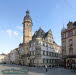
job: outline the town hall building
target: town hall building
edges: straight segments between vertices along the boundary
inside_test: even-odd
[[[19,46],[19,64],[26,65],[38,66],[42,66],[46,65],[51,66],[59,65],[61,58],[61,46],[57,45],[53,38],[53,35],[51,30],[48,30],[48,32],[44,32],[44,31],[40,26],[39,30],[35,31],[34,35],[32,35],[32,27],[33,25],[32,20],[30,16],[30,13],[27,9],[26,14],[26,15],[23,20],[23,43],[20,43]]]

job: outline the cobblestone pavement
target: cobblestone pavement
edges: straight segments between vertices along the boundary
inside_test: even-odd
[[[42,67],[28,67],[15,65],[10,65],[4,64],[0,64],[0,75],[9,75],[7,74],[3,74],[2,71],[3,70],[9,69],[13,68],[18,70],[23,68],[25,71],[25,67],[28,71],[28,74],[18,74],[21,75],[76,75],[76,72],[72,71],[74,70],[67,70],[63,68],[56,68],[48,69],[48,72],[46,72],[44,67],[40,68]],[[11,75],[19,75],[17,74],[9,74]]]

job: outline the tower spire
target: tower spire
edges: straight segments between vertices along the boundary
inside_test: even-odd
[[[30,15],[28,14],[30,13],[28,9],[27,8],[26,15]]]
[[[63,23],[63,27],[61,31],[63,32],[65,29],[64,25]]]

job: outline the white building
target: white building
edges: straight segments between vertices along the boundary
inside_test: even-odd
[[[30,43],[30,64],[32,65],[39,66],[43,66],[47,64],[49,66],[59,65],[59,61],[61,60],[61,47],[54,42],[53,37],[51,30],[50,30],[47,32],[46,33],[40,28],[39,30],[34,33],[36,34],[34,34],[32,39],[33,39]]]
[[[4,59],[6,56],[6,54],[0,54],[0,63],[5,63],[5,59]]]

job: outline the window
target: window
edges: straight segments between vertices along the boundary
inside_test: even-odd
[[[56,53],[54,55],[56,58]]]
[[[69,39],[69,46],[73,46],[73,40],[71,39]]]
[[[73,48],[69,48],[69,55],[73,55]]]
[[[43,46],[45,46],[45,43],[43,43]]]
[[[41,48],[40,47],[36,47],[36,50],[41,50]]]
[[[52,56],[52,52],[49,52],[49,55]]]
[[[49,59],[49,60],[51,64],[51,59]]]
[[[46,44],[46,47],[48,47],[48,44]]]
[[[50,63],[50,59],[48,59],[48,63]]]
[[[48,63],[48,59],[43,59],[43,63]]]
[[[45,51],[43,51],[43,55],[45,55]]]
[[[31,51],[31,55],[33,56],[34,55],[34,51]]]
[[[63,39],[64,37],[65,39],[66,35],[64,32],[61,36],[62,36]]]
[[[43,63],[45,63],[45,59],[43,59]]]
[[[49,57],[50,56],[50,52],[48,52]]]
[[[46,55],[48,56],[48,51],[46,51]]]
[[[68,37],[71,37],[73,35],[73,31],[69,31],[68,33]]]
[[[58,53],[56,53],[56,57],[58,57]]]
[[[52,63],[52,59],[50,59],[50,63]]]
[[[55,53],[53,53],[53,57],[55,57]]]
[[[53,57],[53,52],[51,52],[51,56]]]
[[[41,51],[39,50],[37,50],[36,53],[36,55],[41,55]]]
[[[46,59],[46,63],[48,63],[48,59]]]
[[[65,49],[66,47],[66,41],[62,41],[62,48]]]

